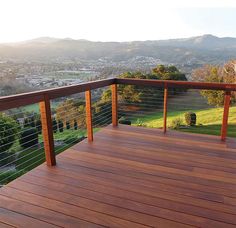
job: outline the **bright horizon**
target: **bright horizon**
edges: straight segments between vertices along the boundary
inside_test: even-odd
[[[121,0],[117,1],[107,0],[87,0],[85,1],[75,0],[9,0],[0,2],[0,26],[1,30],[0,43],[16,42],[28,40],[40,37],[50,37],[61,38],[84,39],[94,41],[118,41],[153,40],[181,38],[211,34],[220,37],[236,37],[235,20],[236,22],[236,1],[232,0],[227,0],[223,2],[220,0],[191,0],[193,1],[181,0],[177,1],[171,0],[167,0],[164,2],[156,0],[141,0],[137,1],[131,0]]]

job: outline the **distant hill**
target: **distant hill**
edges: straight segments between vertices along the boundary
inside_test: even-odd
[[[205,35],[196,37],[186,38],[179,39],[165,40],[155,41],[160,45],[169,46],[190,48],[197,48],[201,49],[205,48],[211,50],[215,50],[223,48],[229,49],[227,48],[236,48],[236,38],[226,37],[221,38],[208,34]]]
[[[0,59],[12,59],[32,61],[52,61],[57,60],[61,61],[68,60],[84,60],[88,61],[100,59],[101,58],[113,61],[124,61],[139,56],[158,58],[164,62],[177,64],[194,63],[221,63],[233,58],[236,58],[236,38],[227,37],[221,38],[211,35],[205,35],[196,37],[177,39],[166,40],[146,41],[120,42],[94,42],[86,40],[74,40],[69,38],[61,39],[47,37],[43,37],[27,41],[10,44],[0,44]]]

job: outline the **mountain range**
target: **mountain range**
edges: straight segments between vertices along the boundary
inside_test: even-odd
[[[126,42],[97,42],[85,40],[76,40],[68,38],[64,39],[45,37],[38,38],[22,42],[7,44],[0,44],[0,60],[8,59],[12,59],[32,61],[51,61],[58,60],[62,61],[67,60],[95,60],[103,58],[116,62],[123,61],[139,56],[156,58],[168,63],[173,63],[182,64],[190,62],[203,63],[221,63],[233,58],[236,58],[236,38],[226,37],[221,38],[208,34],[206,35],[187,38],[163,40],[154,40]]]

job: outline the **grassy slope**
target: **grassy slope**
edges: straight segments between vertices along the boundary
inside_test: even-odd
[[[190,132],[208,134],[219,135],[220,133],[221,126],[223,113],[223,108],[208,108],[210,109],[196,110],[191,110],[196,113],[197,117],[197,126],[188,128],[189,129],[181,129],[181,131],[185,131]],[[163,116],[162,112],[158,112],[158,113],[147,115],[139,119],[145,126],[155,128],[161,128],[163,125]],[[228,136],[235,137],[236,135],[236,107],[232,107],[230,108],[229,119]],[[176,118],[180,118],[184,121],[182,122],[185,123],[184,118],[184,113],[187,111],[172,111],[168,112],[167,124],[170,128],[171,122]],[[133,119],[131,123],[135,125],[137,119]]]
[[[24,106],[24,109],[23,107],[24,112],[30,112],[39,113],[39,104],[37,103],[35,104]],[[56,108],[58,104],[59,103],[53,102],[51,102],[51,108]]]

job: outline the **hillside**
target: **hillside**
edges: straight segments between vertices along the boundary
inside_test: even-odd
[[[227,37],[223,38],[219,38],[211,35],[203,35],[203,36],[179,39],[166,40],[146,41],[120,42],[94,42],[86,40],[74,40],[69,38],[61,39],[47,37],[43,37],[28,41],[11,44],[0,44],[0,59],[12,59],[38,61],[45,61],[59,59],[62,61],[69,60],[79,60],[96,61],[100,59],[104,61],[114,61],[112,62],[126,61],[140,56],[145,57],[150,57],[167,63],[182,64],[186,64],[193,63],[197,64],[212,63],[223,63],[229,59],[236,58],[236,38],[231,38]]]
[[[217,108],[209,106],[204,98],[200,94],[195,91],[190,90],[185,94],[170,98],[168,100],[169,106],[168,104],[167,126],[172,129],[173,120],[180,119],[184,127],[179,129],[179,130],[193,133],[197,133],[215,135],[220,135],[221,128],[222,124],[223,111],[223,107]],[[131,120],[133,125],[141,125],[146,127],[155,128],[163,128],[163,112],[162,108],[156,111],[149,114],[145,113],[141,116],[135,116],[135,114]],[[236,136],[236,106],[230,108],[228,123],[228,136],[232,137]],[[186,124],[184,114],[187,112],[192,112],[196,113],[197,121],[196,126],[190,127],[185,127]]]

